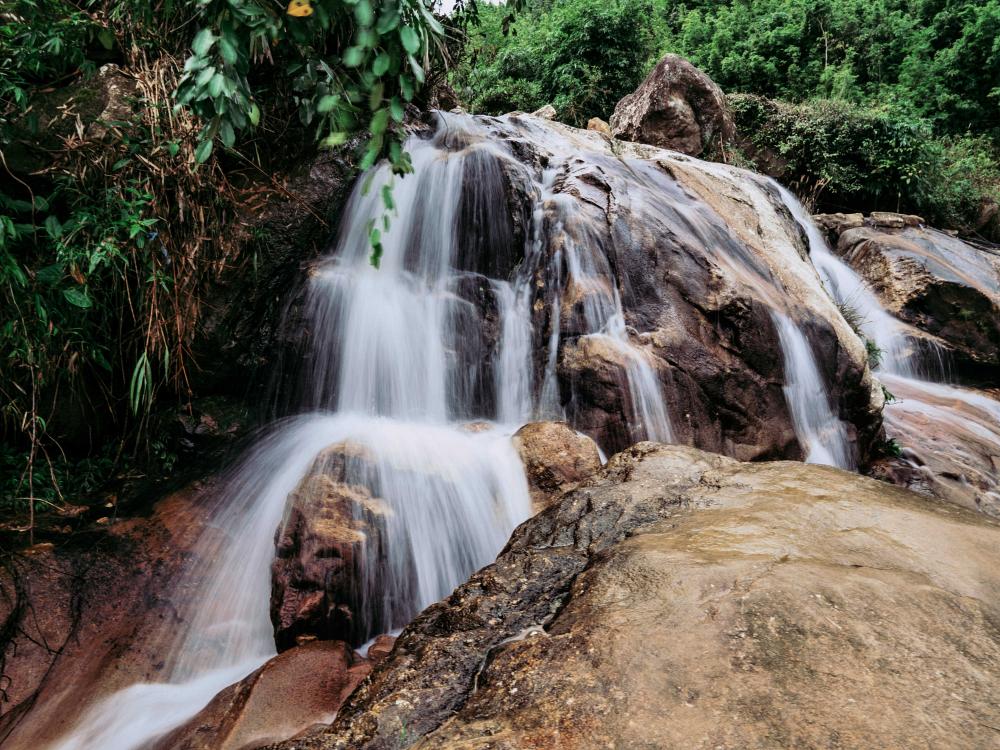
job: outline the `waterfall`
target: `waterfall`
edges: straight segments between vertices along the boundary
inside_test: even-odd
[[[405,625],[419,610],[446,596],[475,570],[490,561],[530,511],[526,479],[509,435],[532,414],[531,336],[525,282],[492,281],[501,330],[493,380],[483,374],[479,319],[470,319],[470,303],[458,293],[466,275],[458,214],[478,198],[494,199],[498,192],[496,161],[486,140],[457,148],[439,139],[410,141],[415,174],[394,184],[397,212],[382,239],[384,252],[379,270],[370,265],[369,227],[383,218],[382,187],[394,179],[384,167],[360,181],[346,208],[343,233],[334,251],[310,273],[306,317],[313,336],[306,391],[307,413],[276,423],[228,476],[218,507],[194,551],[197,564],[177,586],[197,591],[175,630],[162,634],[167,661],[162,682],[135,684],[91,706],[70,734],[53,746],[61,750],[131,750],[148,746],[195,715],[220,690],[250,673],[276,653],[268,605],[276,528],[280,527],[289,496],[325,449],[343,442],[362,447],[368,460],[349,471],[347,482],[364,486],[391,508],[384,539],[385,571],[366,564],[364,626],[358,640]],[[482,432],[462,425],[463,416],[488,417],[493,403],[499,420]]]
[[[847,434],[843,423],[831,410],[828,393],[806,337],[787,315],[772,310],[772,319],[778,332],[782,351],[785,376],[784,390],[796,433],[805,450],[804,462],[829,465],[844,468],[854,468]]]
[[[786,190],[779,187],[784,203],[808,236],[810,255],[830,294],[840,305],[851,307],[857,313],[862,334],[874,342],[882,354],[877,374],[889,393],[900,396],[886,405],[884,419],[889,437],[906,434],[905,421],[918,417],[921,442],[928,442],[939,433],[953,437],[947,449],[958,458],[971,449],[967,446],[979,443],[989,457],[1000,455],[1000,403],[973,390],[935,381],[943,379],[950,370],[946,352],[939,346],[888,313],[862,278],[844,261],[832,253],[824,237],[800,203]],[[903,457],[918,473],[931,474],[920,455],[922,446],[910,447],[903,445]],[[986,462],[993,467],[983,479],[985,484],[995,487],[1000,477],[1000,470],[991,457]],[[1000,505],[1000,494],[994,489],[984,490],[984,496]],[[959,482],[968,485],[968,478],[962,477]],[[916,437],[911,430],[908,437]]]

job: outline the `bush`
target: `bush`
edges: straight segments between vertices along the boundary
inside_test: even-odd
[[[966,230],[975,229],[984,201],[1000,198],[1000,174],[993,145],[986,137],[938,137],[928,121],[887,109],[875,109],[836,100],[821,100],[795,105],[773,101],[756,95],[734,94],[727,97],[738,129],[757,168],[783,181],[814,208],[826,210],[885,210],[918,213],[934,224]]]
[[[547,9],[537,5],[511,27],[509,35],[504,34],[505,9],[495,7],[480,8],[481,25],[471,32],[467,57],[451,76],[453,84],[465,98],[473,111],[494,114],[515,110],[531,111],[550,102],[556,109],[560,120],[579,126],[592,116],[608,117],[619,99],[634,90],[646,74],[656,55],[656,36],[649,20],[655,16],[653,3],[648,0],[619,0],[610,3],[600,0],[560,0]]]

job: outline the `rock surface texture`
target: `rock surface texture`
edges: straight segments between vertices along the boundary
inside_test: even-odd
[[[975,246],[945,233],[918,225],[919,217],[895,214],[872,214],[862,226],[845,227],[837,234],[836,251],[865,278],[891,313],[905,322],[935,337],[955,360],[958,367],[972,370],[988,368],[995,373],[1000,366],[1000,249]]]
[[[516,432],[512,439],[525,468],[534,511],[539,512],[558,499],[561,494],[571,489],[600,470],[601,461],[597,445],[590,438],[575,431],[565,423],[555,422],[537,422],[527,424]]]
[[[328,731],[275,747],[306,749],[430,748],[456,750],[571,748],[753,748],[992,747],[1000,724],[1000,565],[1000,525],[960,508],[930,504],[912,493],[838,470],[792,463],[745,464],[695,450],[644,443],[612,458],[601,476],[521,526],[495,564],[480,571],[446,600],[427,608],[400,636],[392,653],[352,695]]]
[[[638,144],[612,142],[599,133],[525,115],[447,124],[451,133],[467,127],[460,145],[481,152],[484,164],[493,158],[503,171],[513,215],[534,217],[527,225],[525,251],[494,271],[503,278],[516,271],[533,275],[530,304],[535,387],[544,413],[562,413],[575,428],[591,437],[609,454],[647,437],[633,427],[643,421],[626,398],[636,390],[628,368],[641,356],[671,420],[673,440],[746,460],[803,457],[786,400],[782,347],[773,314],[779,312],[797,323],[814,356],[834,414],[842,420],[862,461],[880,431],[882,394],[871,375],[864,347],[822,286],[808,256],[803,233],[786,208],[774,184],[737,169]],[[619,338],[606,332],[621,325]],[[476,382],[491,382],[485,372]]]
[[[370,671],[371,663],[359,656],[345,643],[338,641],[313,641],[281,653],[239,682],[223,690],[191,721],[156,744],[157,750],[246,750],[305,732],[319,722],[332,720],[341,704]]]
[[[722,90],[702,71],[680,56],[668,53],[659,62],[636,91],[619,101],[610,120],[610,127],[614,137],[698,156],[713,142],[731,140],[735,131]]]
[[[354,468],[369,461],[364,451],[349,443],[332,447],[319,456],[309,474],[290,497],[285,521],[276,536],[276,558],[272,566],[271,617],[279,650],[291,647],[302,637],[326,639],[355,639],[363,625],[363,592],[359,590],[362,564],[382,559],[382,533],[391,510],[365,487],[347,481]]]

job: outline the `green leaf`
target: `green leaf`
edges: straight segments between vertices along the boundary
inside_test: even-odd
[[[401,93],[406,101],[411,101],[414,96],[414,86],[412,81],[409,76],[401,75],[399,81]]]
[[[213,145],[213,141],[210,139],[200,142],[196,149],[195,154],[196,162],[200,164],[205,162],[211,156]]]
[[[418,60],[412,55],[408,55],[408,60],[414,76],[418,83],[423,84],[425,80],[424,72],[422,67]]]
[[[349,134],[345,132],[334,132],[329,134],[326,138],[324,138],[321,144],[326,147],[336,147],[345,143],[349,139]]]
[[[214,66],[208,66],[201,70],[195,80],[196,85],[200,87],[204,86],[212,80],[216,73]]]
[[[400,19],[398,12],[394,9],[390,9],[383,12],[376,25],[376,30],[379,35],[384,35],[394,30],[398,27]]]
[[[391,184],[387,184],[382,187],[382,195],[383,203],[387,211],[393,211],[395,207],[393,196],[393,192]]]
[[[369,108],[372,112],[379,108],[383,101],[384,85],[381,81],[373,85],[369,93]]]
[[[370,27],[374,20],[373,12],[369,0],[359,0],[354,7],[354,17],[360,27]]]
[[[364,58],[364,49],[357,46],[348,48],[344,53],[343,58],[343,64],[347,67],[356,67],[360,65]]]
[[[249,115],[249,119],[252,125],[256,127],[259,124],[261,116],[261,111],[256,103],[252,103],[250,108]]]
[[[61,236],[63,232],[63,228],[57,217],[52,214],[45,219],[44,225],[47,233],[54,240],[58,240]]]
[[[389,109],[383,108],[377,111],[372,118],[369,128],[370,132],[376,136],[382,135],[386,130],[389,119]]]
[[[316,107],[316,111],[322,114],[328,113],[334,109],[340,101],[340,97],[337,95],[324,95],[319,101]]]
[[[56,263],[39,269],[35,274],[35,278],[40,282],[48,285],[55,284],[62,280],[64,273],[64,266],[60,263]]]
[[[225,78],[221,73],[216,73],[212,78],[208,86],[208,91],[212,98],[217,98],[222,94]]]
[[[111,170],[112,172],[120,170],[132,162],[131,158],[124,158],[115,162],[112,166]]]
[[[372,66],[372,71],[374,75],[380,77],[388,71],[390,64],[391,58],[387,53],[383,52],[377,56]]]
[[[225,62],[230,65],[235,65],[238,60],[238,51],[236,47],[227,36],[223,36],[219,41],[219,50],[222,57]]]
[[[231,148],[235,145],[235,133],[231,123],[227,120],[223,120],[220,125],[219,134],[220,138],[225,146]]]
[[[412,55],[417,53],[420,49],[420,40],[416,31],[411,26],[404,26],[399,30],[400,39],[405,50]]]
[[[176,142],[168,142],[167,147],[168,152],[171,157],[175,156],[179,153],[180,145]]]
[[[115,43],[115,36],[110,30],[105,28],[100,30],[97,35],[97,39],[106,50],[112,50]]]
[[[393,120],[398,123],[402,123],[405,116],[405,112],[404,107],[398,96],[394,96],[390,102],[390,113]]]
[[[206,28],[200,30],[196,35],[192,43],[192,48],[196,55],[203,56],[207,55],[216,40],[216,38],[210,29]]]
[[[67,301],[73,305],[80,308],[85,309],[92,307],[92,301],[88,295],[85,288],[71,288],[63,290],[63,294]]]

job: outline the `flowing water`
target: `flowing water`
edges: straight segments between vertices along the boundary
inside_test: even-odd
[[[509,437],[525,420],[565,417],[558,369],[562,331],[613,353],[623,372],[621,387],[630,439],[671,442],[675,436],[657,367],[638,333],[626,325],[617,274],[576,200],[561,192],[557,182],[571,172],[577,155],[568,144],[552,152],[538,172],[527,168],[471,118],[443,114],[432,137],[410,139],[414,174],[400,181],[381,168],[359,183],[348,204],[336,249],[310,269],[305,317],[312,349],[305,361],[303,414],[276,422],[232,471],[193,558],[200,561],[177,586],[189,593],[176,628],[165,634],[163,682],[131,685],[89,708],[73,732],[52,747],[64,750],[145,748],[195,715],[219,690],[249,674],[276,653],[268,605],[275,533],[285,518],[288,499],[329,447],[348,444],[365,453],[365,460],[349,471],[348,483],[363,485],[389,506],[384,563],[362,565],[363,612],[356,642],[402,627],[422,608],[448,594],[474,570],[490,561],[530,510],[526,479]],[[853,454],[805,334],[781,305],[782,287],[773,273],[725,235],[721,219],[653,167],[635,161],[631,179],[646,181],[659,198],[662,223],[694,243],[720,248],[719,257],[768,298],[783,357],[789,412],[808,461],[851,467]],[[509,209],[503,198],[512,173],[532,198],[524,217],[523,247],[511,251]],[[369,229],[383,220],[382,186],[392,183],[397,208],[383,237],[381,268],[370,265]],[[806,287],[819,282],[790,246],[785,249]],[[775,211],[764,191],[748,183],[760,211]],[[832,267],[816,246],[813,256],[830,286]]]
[[[888,436],[899,438],[905,460],[944,496],[996,515],[1000,514],[1000,469],[994,457],[1000,455],[1000,403],[976,391],[942,382],[950,371],[947,353],[942,347],[890,315],[861,277],[844,261],[831,252],[822,234],[797,200],[781,187],[782,198],[789,210],[808,236],[811,257],[830,293],[838,303],[856,311],[862,334],[875,343],[881,353],[878,375],[892,397],[884,410],[884,421]]]

